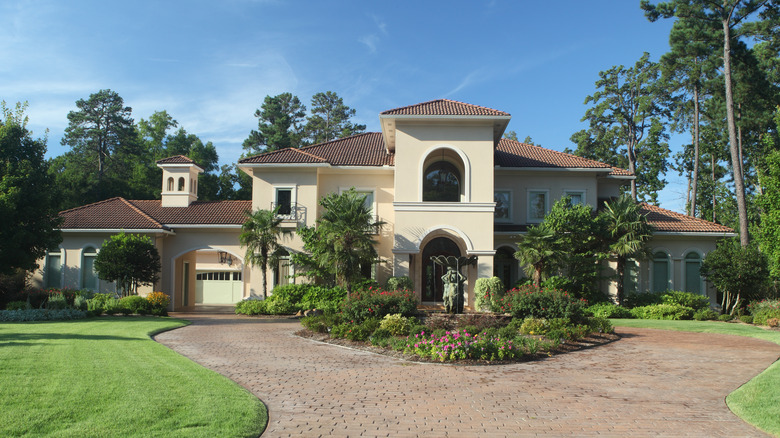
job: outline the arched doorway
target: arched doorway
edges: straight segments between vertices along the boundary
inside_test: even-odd
[[[443,302],[443,284],[441,277],[446,273],[443,267],[432,262],[431,257],[439,255],[461,257],[461,251],[457,244],[452,240],[446,237],[436,237],[427,243],[424,248],[422,254],[423,287],[422,298],[422,302]]]

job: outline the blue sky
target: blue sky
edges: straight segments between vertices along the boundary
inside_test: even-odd
[[[190,1],[28,1],[0,0],[0,99],[9,103],[29,101],[30,126],[39,137],[48,128],[49,157],[68,150],[60,144],[68,112],[75,109],[75,101],[107,87],[121,94],[137,121],[165,108],[185,129],[216,145],[222,164],[236,162],[241,152],[241,142],[258,123],[253,115],[265,96],[291,91],[308,106],[313,93],[332,90],[358,112],[355,121],[366,124],[369,131],[379,131],[378,115],[380,111],[445,97],[509,112],[513,116],[508,128],[552,150],[573,147],[568,138],[584,126],[585,97],[593,92],[598,73],[618,64],[631,65],[647,50],[655,61],[668,49],[669,21],[648,23],[636,1],[621,0],[505,1],[302,1],[262,0]],[[669,185],[661,194],[661,206],[678,211],[684,210],[685,181],[674,173],[668,174]],[[674,152],[688,136],[674,136],[671,143]]]

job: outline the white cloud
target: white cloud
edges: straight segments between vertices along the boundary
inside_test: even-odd
[[[359,38],[359,42],[367,46],[371,54],[377,53],[377,45],[379,38],[375,35],[368,35]]]

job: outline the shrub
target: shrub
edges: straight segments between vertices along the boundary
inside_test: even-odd
[[[764,300],[752,302],[748,305],[748,309],[754,318],[754,323],[758,325],[767,325],[767,321],[772,318],[780,318],[780,300],[777,299],[773,300]]]
[[[317,309],[329,312],[333,312],[337,310],[341,302],[347,297],[347,293],[346,289],[339,287],[329,288],[313,285],[299,285],[305,288],[305,292],[299,303],[302,310]]]
[[[481,278],[477,279],[474,287],[475,295],[475,306],[478,311],[488,311],[493,307],[493,303],[500,298],[503,293],[504,286],[500,278],[494,276],[490,278]]]
[[[674,320],[688,320],[692,318],[694,311],[692,308],[684,306],[672,304],[657,304],[655,305],[643,306],[630,309],[633,316],[639,319]]]
[[[162,292],[152,292],[147,295],[146,299],[149,303],[149,308],[150,312],[154,315],[165,316],[167,315],[167,309],[170,302],[170,297],[166,294]]]
[[[404,352],[444,362],[447,361],[469,359],[492,360],[507,360],[522,357],[526,352],[522,338],[505,338],[486,336],[482,334],[471,334],[466,330],[448,331],[441,335],[435,334],[426,335],[418,334],[407,338],[404,348]]]
[[[547,321],[543,319],[530,317],[525,319],[522,324],[519,328],[519,332],[523,334],[532,335],[543,335],[547,333],[548,329]]]
[[[601,317],[595,316],[588,319],[588,324],[591,332],[604,333],[614,333],[614,328],[610,321],[605,317]]]
[[[23,301],[10,301],[6,306],[6,310],[26,310],[27,308],[27,302]]]
[[[569,340],[576,341],[581,339],[588,335],[591,331],[590,326],[582,324],[573,325],[569,324],[558,326],[549,329],[545,335],[547,338],[558,341]]]
[[[48,298],[49,294],[48,290],[33,289],[29,289],[14,295],[12,298],[13,301],[23,301],[29,304],[31,309],[43,308]]]
[[[354,323],[346,324],[346,331],[342,333],[344,337],[352,341],[367,341],[372,334],[380,327],[380,320],[377,318],[369,318],[359,323]]]
[[[594,317],[609,318],[633,318],[633,316],[627,308],[611,303],[597,303],[585,308],[585,313]]]
[[[748,315],[744,315],[739,317],[740,321],[747,324],[753,324],[753,316]]]
[[[707,308],[706,309],[702,309],[695,312],[692,319],[699,321],[714,320],[718,318],[718,314],[711,309]]]
[[[110,315],[114,315],[118,313],[123,313],[124,310],[126,310],[118,299],[114,298],[110,298],[103,303],[103,310],[106,314]]]
[[[586,302],[566,292],[555,290],[535,289],[532,285],[507,291],[503,298],[499,299],[496,307],[502,312],[509,311],[513,317],[520,318],[530,317],[547,319],[560,318],[567,318],[575,322],[585,321],[584,309]]]
[[[386,315],[391,314],[400,314],[407,317],[415,315],[416,309],[417,301],[413,293],[409,291],[394,291],[390,292],[377,289],[369,289],[365,291],[353,292],[350,297],[343,301],[341,305],[341,312],[344,320],[352,321],[358,323],[370,318],[382,318]]]
[[[10,310],[0,311],[0,322],[15,322],[38,321],[65,320],[82,319],[87,317],[87,312],[67,308],[58,310],[42,309]]]
[[[294,314],[300,310],[301,310],[299,305],[295,303],[285,300],[272,300],[268,299],[265,307],[265,313],[272,315],[285,315]]]
[[[302,325],[309,330],[320,333],[328,333],[330,329],[338,324],[338,319],[333,315],[318,315],[316,316],[305,317],[300,320]]]
[[[767,326],[775,328],[780,327],[780,319],[778,318],[769,318],[767,321]]]
[[[134,295],[122,298],[119,300],[122,307],[126,309],[131,313],[140,314],[144,314],[148,313],[149,309],[149,301],[144,297]]]
[[[86,299],[87,306],[87,310],[91,316],[97,316],[101,315],[104,311],[104,302],[94,299]]]
[[[393,335],[391,332],[386,329],[380,327],[374,331],[372,335],[370,335],[369,340],[372,345],[380,347],[386,347],[388,346]]]
[[[459,325],[464,326],[468,325],[475,326],[479,332],[483,331],[484,329],[501,327],[506,325],[507,321],[506,317],[497,317],[490,314],[471,313],[469,314],[463,314],[458,316],[458,321]]]
[[[389,291],[404,290],[413,290],[414,288],[412,280],[407,276],[400,276],[396,277],[389,277],[384,288]]]
[[[57,293],[55,292],[50,295],[48,300],[46,304],[46,308],[50,310],[59,310],[66,309],[69,307],[67,303],[66,298],[62,293]]]
[[[74,309],[86,311],[88,308],[87,303],[87,299],[86,297],[81,295],[77,295],[74,300],[74,304],[73,307]]]
[[[720,314],[717,319],[722,322],[728,322],[732,320],[733,318],[733,316],[729,314]]]
[[[661,298],[664,304],[675,304],[692,308],[696,310],[708,309],[710,305],[709,298],[703,295],[688,292],[676,291],[671,291],[671,290],[664,293]]]
[[[409,334],[409,331],[412,325],[410,318],[405,317],[400,314],[388,314],[390,315],[385,315],[380,324],[380,328],[387,331],[394,336],[405,336]]]
[[[236,314],[254,315],[263,314],[267,314],[266,308],[267,304],[267,300],[260,300],[248,299],[236,303],[235,310]]]
[[[640,307],[659,304],[663,304],[663,296],[666,292],[644,292],[642,293],[631,293],[627,294],[624,300],[624,304],[629,308]]]

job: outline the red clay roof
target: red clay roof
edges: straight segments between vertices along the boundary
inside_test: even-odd
[[[654,227],[656,232],[700,232],[723,233],[734,233],[734,230],[728,227],[701,219],[689,216],[652,205],[646,203],[642,203],[642,211],[647,217],[649,223]]]
[[[60,212],[63,222],[62,229],[127,229],[150,230],[166,230],[171,225],[195,224],[206,225],[241,225],[245,219],[245,212],[251,209],[251,201],[195,201],[188,207],[161,207],[161,200],[128,200],[118,197]]]
[[[157,164],[193,164],[197,165],[193,160],[183,155],[178,155],[176,156],[168,157],[157,161]]]
[[[504,112],[489,108],[446,99],[439,99],[412,105],[393,109],[382,112],[381,115],[431,115],[480,116],[508,116],[511,114]]]
[[[294,164],[326,163],[335,166],[392,166],[394,162],[394,155],[386,151],[381,133],[364,133],[353,136],[305,147],[299,149],[289,148],[262,154],[240,160],[239,164],[281,164],[285,163]]]
[[[610,175],[622,175],[631,176],[629,172],[623,169],[613,167],[608,164],[570,154],[523,143],[510,139],[502,138],[496,148],[495,155],[495,165],[502,167],[523,167],[546,168],[578,168],[611,169]]]

